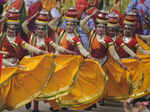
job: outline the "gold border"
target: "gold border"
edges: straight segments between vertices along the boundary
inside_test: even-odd
[[[135,94],[125,96],[115,97],[111,96],[110,98],[109,96],[105,97],[105,99],[117,101],[124,102],[122,101],[126,100],[130,98],[134,98],[134,99],[146,96],[147,95],[150,93],[150,88],[147,89],[142,92],[139,92]]]
[[[102,23],[100,24],[106,24],[107,22],[107,20],[96,18],[96,23],[98,24]]]
[[[104,90],[106,85],[108,81],[108,77],[103,70],[102,74],[104,77],[104,87],[102,88],[100,88],[99,92],[93,96],[90,96],[81,100],[76,101],[79,103],[77,104],[72,104],[65,102],[65,104],[63,103],[61,103],[61,98],[57,100],[58,104],[63,107],[69,106],[73,108],[76,108],[84,104],[88,104],[91,103],[96,100],[101,96],[104,95],[104,91],[102,90]],[[84,63],[80,66],[80,70],[81,68],[81,67]],[[99,66],[100,66],[98,62],[97,62]],[[101,66],[100,68],[102,69]]]
[[[48,75],[45,82],[38,92],[31,96],[25,100],[19,103],[14,107],[11,107],[11,108],[6,105],[5,104],[2,108],[4,109],[2,110],[6,109],[13,110],[21,107],[35,99],[36,97],[40,95],[40,93],[44,90],[42,89],[46,88],[48,82],[55,70],[56,65],[55,64],[55,60],[54,62],[55,55],[52,55],[52,63],[50,64],[52,64]],[[14,75],[7,80],[7,81],[13,77],[14,76],[16,76],[15,72]]]
[[[118,27],[120,25],[118,23],[116,24],[111,23],[107,23],[107,27]]]
[[[46,21],[36,20],[35,23],[38,24],[44,24],[42,25],[48,24],[48,21]]]
[[[66,95],[70,92],[68,91],[72,91],[71,90],[74,86],[77,79],[77,77],[80,71],[80,67],[82,66],[83,62],[83,60],[80,64],[78,69],[77,72],[76,72],[72,82],[67,88],[67,86],[63,88],[61,88],[61,90],[57,92],[58,91],[53,92],[56,93],[50,96],[48,96],[37,98],[37,100],[49,100],[58,99],[58,98]]]
[[[52,64],[50,65],[52,65],[49,72],[48,77],[47,77],[45,82],[38,92],[31,96],[29,96],[31,97],[26,100],[20,103],[15,106],[15,109],[25,105],[26,104],[30,102],[35,99],[35,97],[39,96],[40,94],[43,90],[44,89],[46,88],[49,81],[51,77],[54,72],[56,67],[54,59],[55,57],[55,55],[53,55],[52,58]]]

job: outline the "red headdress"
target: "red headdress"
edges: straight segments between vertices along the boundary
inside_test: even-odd
[[[38,24],[44,25],[48,24],[48,23],[50,19],[50,17],[48,11],[47,11],[43,9],[42,9],[36,19],[35,23]]]
[[[107,26],[110,27],[118,27],[119,25],[119,19],[117,14],[113,13],[112,13],[108,15],[108,22]]]
[[[108,19],[108,12],[104,10],[101,10],[97,13],[96,18],[96,23],[99,23],[106,24]]]
[[[17,8],[13,8],[9,10],[8,9],[7,19],[8,17],[7,22],[9,24],[19,24],[20,22],[19,18],[20,18],[19,10],[15,9]]]
[[[65,17],[66,21],[71,22],[78,22],[78,10],[77,12],[76,8],[71,8],[68,10],[67,11],[65,14]]]

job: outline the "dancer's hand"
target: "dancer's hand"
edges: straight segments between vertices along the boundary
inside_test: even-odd
[[[139,61],[143,60],[137,56],[134,58],[137,59]]]
[[[119,66],[125,70],[129,70],[128,69],[122,62],[118,63],[121,65]]]

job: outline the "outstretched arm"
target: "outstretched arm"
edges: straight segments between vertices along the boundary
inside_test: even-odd
[[[44,51],[37,48],[25,42],[23,42],[22,45],[22,47],[30,52],[40,55],[41,54],[45,54],[49,52],[45,51]]]
[[[75,52],[71,51],[60,46],[56,44],[55,44],[52,40],[49,44],[58,51],[61,52],[65,52],[71,54],[77,54]]]
[[[130,48],[129,48],[124,44],[121,45],[121,46],[131,57],[136,58],[137,58],[136,52],[135,54]]]
[[[77,45],[78,48],[81,54],[85,57],[91,56],[90,55],[90,53],[85,49],[81,43],[82,42],[78,42]]]
[[[122,63],[120,58],[115,49],[115,46],[114,45],[110,45],[108,49],[110,53],[110,54],[116,62],[118,62],[123,69],[127,70],[128,68]]]
[[[145,50],[140,46],[139,45],[137,49],[140,53],[149,55],[150,53],[150,51]]]

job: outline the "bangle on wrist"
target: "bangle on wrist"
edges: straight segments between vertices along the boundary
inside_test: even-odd
[[[88,58],[90,55],[90,53],[89,53],[84,57]]]

